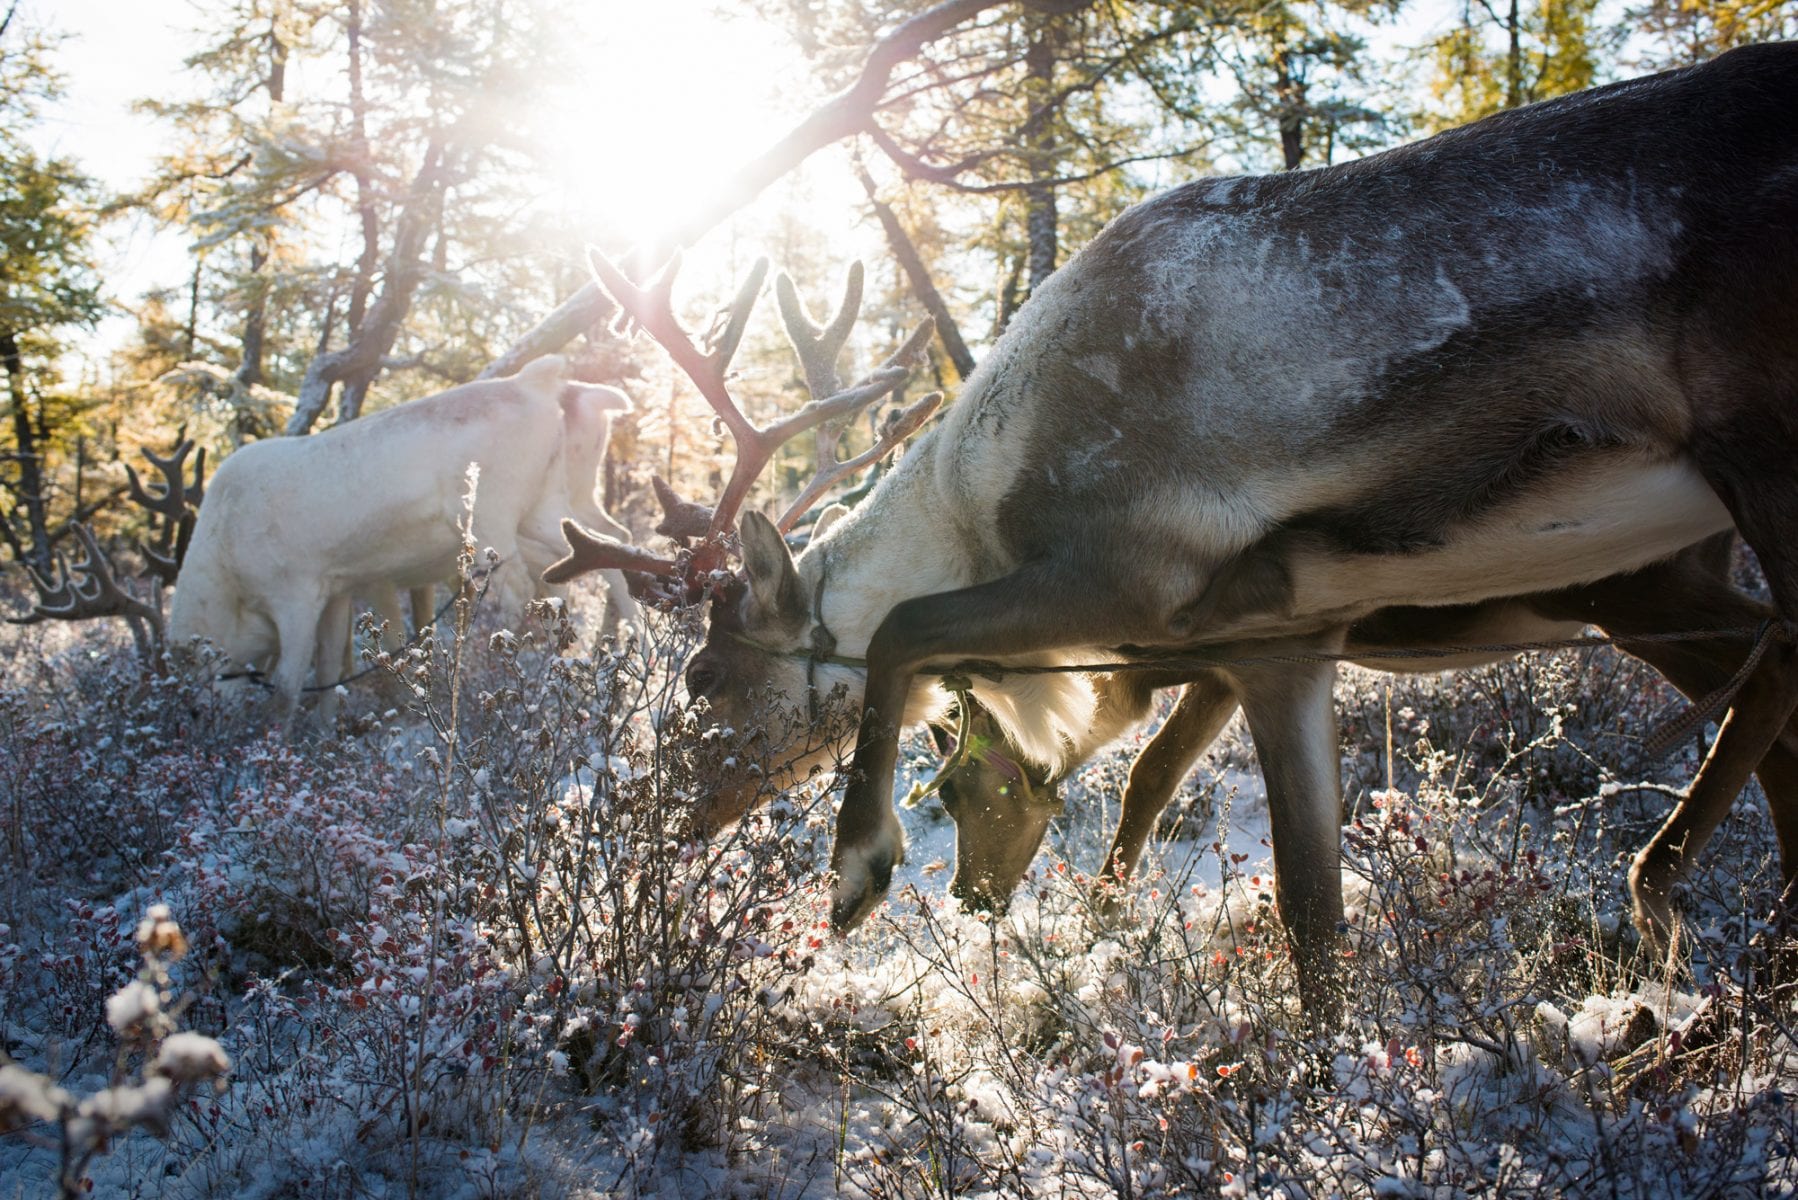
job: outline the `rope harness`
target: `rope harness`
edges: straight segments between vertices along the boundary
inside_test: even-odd
[[[462,590],[456,589],[432,616],[430,621],[422,626],[394,652],[402,653],[422,643],[427,631],[435,627],[460,599]],[[379,663],[372,663],[362,669],[328,684],[315,684],[301,688],[301,694],[323,693],[356,681],[380,669]],[[257,668],[248,668],[240,671],[226,673],[217,677],[218,682],[242,679],[271,692],[276,686],[268,680],[265,672]],[[471,576],[480,580],[479,590],[472,596],[471,605],[478,606],[485,597],[493,573],[500,564],[478,569]]]

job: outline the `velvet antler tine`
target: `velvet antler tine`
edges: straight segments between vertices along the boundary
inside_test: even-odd
[[[570,553],[544,570],[541,577],[546,583],[557,584],[567,582],[584,574],[605,569],[617,569],[671,577],[679,572],[675,562],[612,538],[590,533],[566,517],[561,523],[561,530],[570,547]]]
[[[737,350],[751,314],[760,294],[770,266],[769,259],[759,258],[751,269],[750,276],[739,290],[730,307],[728,321],[716,344],[711,356],[718,377],[722,381]]]
[[[942,392],[932,392],[906,408],[890,414],[874,446],[860,455],[820,471],[783,515],[777,525],[781,533],[789,532],[798,519],[826,492],[837,483],[885,457],[912,435],[937,411],[943,399]]]
[[[802,367],[812,397],[827,396],[842,389],[836,363],[858,316],[862,298],[864,274],[860,261],[851,264],[842,302],[828,324],[821,326],[810,316],[790,276],[783,272],[776,280],[776,293],[784,327]]]
[[[652,486],[665,517],[656,527],[656,532],[679,541],[705,536],[713,521],[714,511],[709,507],[683,499],[661,476],[652,476]]]

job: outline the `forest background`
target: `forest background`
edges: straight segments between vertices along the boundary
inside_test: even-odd
[[[1317,167],[1592,84],[1707,58],[1734,44],[1798,34],[1798,6],[1773,0],[1464,0],[1256,0],[927,4],[830,0],[587,4],[568,0],[230,0],[131,6],[105,0],[12,0],[0,14],[0,531],[6,559],[46,567],[80,520],[117,536],[124,461],[187,430],[217,455],[256,437],[305,432],[491,372],[567,340],[583,377],[626,386],[640,406],[614,438],[606,501],[640,531],[650,471],[704,494],[725,449],[701,405],[653,352],[609,333],[605,301],[584,288],[587,243],[646,266],[684,242],[691,322],[763,253],[821,302],[852,257],[875,263],[856,364],[877,362],[924,310],[942,331],[919,386],[953,387],[1044,278],[1123,207],[1160,188],[1200,176]],[[738,361],[750,413],[795,403],[797,371],[767,317]],[[875,47],[920,13],[931,35],[895,58],[873,91],[851,89]],[[795,450],[763,485],[788,492],[809,473]]]

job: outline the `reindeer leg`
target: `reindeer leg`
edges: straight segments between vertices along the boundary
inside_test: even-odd
[[[645,628],[641,608],[631,595],[625,577],[620,570],[606,570],[601,573],[606,595],[602,627],[606,633],[616,636],[621,628],[626,627],[640,635],[644,634]]]
[[[1754,769],[1766,797],[1779,848],[1784,891],[1781,906],[1782,917],[1798,887],[1798,751],[1798,721],[1788,720]],[[1618,646],[1656,669],[1687,697],[1696,700],[1724,685],[1740,665],[1744,654],[1740,642],[1643,643],[1620,640]],[[1765,610],[1725,585],[1719,585],[1750,610],[1737,626],[1765,618]],[[1695,625],[1676,625],[1687,629]]]
[[[862,717],[832,854],[833,885],[832,926],[841,933],[855,927],[882,901],[903,850],[903,833],[891,800],[901,721],[917,671],[930,662],[948,664],[965,657],[995,658],[1081,646],[1117,644],[1133,638],[1150,641],[1166,627],[1152,614],[1122,612],[1116,598],[1081,582],[1106,574],[1064,564],[1033,564],[997,580],[967,588],[905,600],[891,610],[875,632],[867,652],[868,669]]]
[[[1093,902],[1098,912],[1107,917],[1116,916],[1119,895],[1128,882],[1161,815],[1198,758],[1215,739],[1236,711],[1239,701],[1226,676],[1213,670],[1197,674],[1184,688],[1173,710],[1133,763],[1124,795],[1118,827],[1094,885]]]
[[[1742,594],[1728,582],[1727,574],[1735,535],[1725,534],[1699,544],[1666,561],[1627,575],[1531,599],[1532,610],[1554,619],[1575,619],[1596,624],[1619,639],[1620,648],[1650,665],[1689,698],[1696,700],[1724,686],[1740,667],[1748,649],[1739,639],[1666,642],[1632,640],[1631,635],[1711,628],[1733,631],[1753,627],[1771,615],[1767,606]],[[1788,892],[1798,877],[1798,722],[1789,721],[1755,768],[1767,798],[1779,843],[1782,867]]]
[[[1691,788],[1647,846],[1636,856],[1629,876],[1636,923],[1648,944],[1658,952],[1664,952],[1672,931],[1671,889],[1726,815],[1744,784],[1798,708],[1798,647],[1783,643],[1773,646],[1740,692]]]
[[[509,538],[493,540],[490,544],[500,558],[486,586],[491,596],[487,602],[498,611],[506,625],[517,625],[534,593],[534,577],[528,565],[525,547]]]
[[[1314,1019],[1329,1025],[1339,1016],[1342,1000],[1338,978],[1338,932],[1344,920],[1341,874],[1341,791],[1337,725],[1332,693],[1335,671],[1333,662],[1231,669],[1267,786],[1279,908],[1293,950],[1303,1009]]]
[[[297,590],[283,597],[281,607],[273,614],[279,646],[276,662],[270,678],[275,689],[279,724],[284,731],[290,731],[308,674],[314,667],[314,654],[324,602],[322,598]]]
[[[1710,628],[1737,630],[1752,627],[1770,615],[1770,609],[1735,589],[1726,579],[1734,537],[1726,534],[1695,546],[1672,559],[1627,575],[1540,598],[1531,606],[1545,616],[1573,618],[1596,623],[1618,638],[1620,647],[1650,665],[1689,698],[1698,699],[1724,685],[1740,666],[1748,650],[1739,640],[1660,642],[1629,640],[1631,634]],[[1786,894],[1790,896],[1798,879],[1798,722],[1788,720],[1754,768],[1766,795],[1779,844]],[[1703,792],[1724,807],[1715,816],[1719,822],[1734,798],[1719,797],[1727,767],[1720,761]],[[1650,874],[1667,871],[1665,841]],[[1662,902],[1658,919],[1664,924],[1670,912]],[[1688,862],[1698,846],[1688,844],[1683,850]]]
[[[351,627],[352,605],[349,595],[338,595],[328,601],[319,617],[313,671],[318,685],[332,684],[349,676],[353,639]],[[335,688],[331,687],[317,693],[314,712],[321,727],[328,729],[334,724],[339,706]]]
[[[421,633],[432,624],[436,616],[436,603],[437,589],[435,584],[427,584],[411,588],[407,592],[407,605],[411,618],[409,629],[413,635]]]
[[[380,639],[380,648],[390,652],[398,650],[406,641],[406,618],[400,600],[398,587],[384,583],[370,587],[367,598],[370,606],[384,624]],[[343,676],[351,675],[356,667],[352,653],[347,659]],[[353,650],[353,635],[345,653]]]

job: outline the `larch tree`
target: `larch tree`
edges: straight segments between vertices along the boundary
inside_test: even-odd
[[[899,189],[923,188],[975,217],[967,234],[996,268],[990,326],[997,330],[1062,261],[1066,245],[1083,241],[1145,190],[1140,174],[1124,168],[1154,161],[1203,159],[1209,135],[1168,92],[1169,62],[1209,63],[1214,49],[1213,8],[1186,3],[1123,4],[1104,0],[1026,0],[990,6],[927,44],[896,73],[857,129],[870,147],[863,174],[874,214],[910,277],[921,303],[935,318],[958,374],[973,362],[924,259],[915,251],[895,203]],[[822,5],[781,0],[762,8],[790,31],[826,86],[839,87],[860,67],[868,46],[897,21],[933,10],[921,4],[851,2]]]
[[[1346,3],[1300,0],[1250,6],[1230,19],[1228,32],[1220,37],[1219,60],[1235,88],[1231,102],[1214,107],[1213,122],[1229,134],[1234,157],[1249,169],[1267,165],[1286,170],[1329,164],[1340,150],[1358,151],[1389,142],[1403,127],[1390,116],[1371,67],[1366,34],[1372,25],[1395,14],[1402,0],[1350,0]]]
[[[1427,47],[1436,71],[1429,89],[1435,101],[1421,123],[1432,131],[1464,124],[1507,109],[1584,89],[1599,81],[1600,67],[1615,48],[1618,33],[1595,24],[1596,0],[1464,0],[1458,24]]]
[[[207,43],[186,58],[187,78],[199,82],[196,95],[142,101],[139,107],[173,126],[179,140],[129,202],[192,238],[184,363],[175,380],[203,407],[220,415],[231,446],[278,431],[289,407],[274,398],[296,387],[315,333],[310,318],[329,293],[324,271],[308,258],[309,218],[333,180],[307,130],[307,105],[289,101],[289,67],[320,53],[323,18],[317,8],[289,0],[234,0],[203,11]]]
[[[53,543],[62,531],[51,527],[57,456],[80,435],[75,425],[82,404],[60,387],[59,361],[68,331],[91,326],[101,313],[97,276],[91,258],[93,219],[90,184],[69,161],[37,153],[24,134],[39,118],[41,105],[59,94],[60,81],[49,61],[51,42],[43,33],[26,28],[14,7],[0,17],[0,367],[5,376],[6,434],[10,437],[0,478],[0,535],[16,560],[48,573],[53,561]]]
[[[493,331],[472,318],[479,310],[507,307],[518,287],[541,288],[530,274],[542,252],[531,225],[532,183],[548,147],[530,142],[523,114],[541,79],[564,67],[554,0],[225,0],[203,11],[207,46],[188,60],[204,86],[196,97],[150,106],[179,129],[182,143],[142,195],[189,230],[215,284],[208,292],[215,323],[238,331],[235,363],[197,363],[186,374],[267,421],[265,382],[295,398],[280,428],[289,435],[307,432],[334,406],[338,420],[354,419],[383,375],[407,373],[394,390],[401,395],[468,378],[490,357]]]
[[[1736,46],[1757,42],[1798,38],[1798,7],[1789,0],[1651,0],[1646,4],[1628,9],[1624,17],[1625,31],[1638,36],[1646,44],[1635,65],[1645,68],[1664,68],[1696,64]]]

